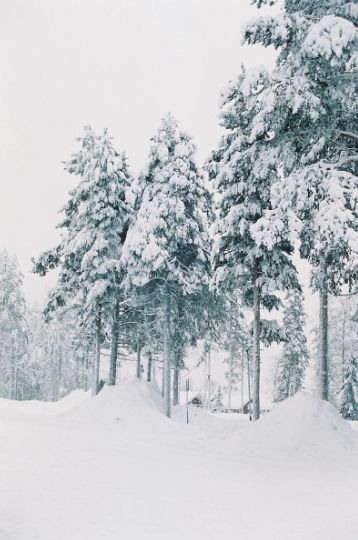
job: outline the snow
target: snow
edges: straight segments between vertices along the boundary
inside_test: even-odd
[[[246,453],[270,459],[280,459],[284,456],[291,460],[312,458],[321,461],[327,459],[330,463],[358,455],[358,438],[347,422],[343,421],[334,406],[315,397],[310,393],[302,391],[276,406],[270,414],[264,415],[260,421],[249,425],[244,438],[240,432],[240,440],[237,447],[241,455]]]
[[[127,382],[111,388],[106,388],[94,399],[81,392],[74,392],[58,403],[41,403],[0,401],[0,430],[3,438],[0,447],[0,540],[132,540],[233,540],[237,538],[248,540],[333,540],[356,540],[358,527],[356,504],[358,434],[337,416],[333,408],[304,393],[281,404],[254,425],[240,419],[224,421],[195,407],[190,407],[190,425],[185,424],[185,407],[176,407],[173,421],[161,414],[161,398],[156,388],[143,383]]]

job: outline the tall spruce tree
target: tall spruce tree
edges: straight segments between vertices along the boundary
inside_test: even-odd
[[[254,376],[253,387],[253,419],[258,419],[260,415],[260,365],[261,307],[271,310],[280,306],[280,299],[274,294],[277,289],[283,290],[297,286],[296,272],[290,257],[293,247],[288,238],[285,226],[276,227],[276,236],[269,246],[255,240],[255,231],[258,235],[262,229],[255,230],[256,223],[267,213],[271,211],[270,190],[277,177],[275,156],[267,146],[265,136],[252,134],[252,121],[260,112],[260,95],[270,84],[269,74],[263,67],[246,71],[243,67],[237,80],[230,84],[222,97],[221,110],[221,124],[227,130],[221,141],[218,151],[214,153],[208,165],[209,173],[220,196],[214,246],[215,284],[229,291],[240,289],[244,305],[251,307],[253,311],[253,332],[252,363]]]
[[[70,301],[77,305],[77,311],[82,323],[94,335],[95,352],[92,391],[96,395],[99,375],[101,341],[105,325],[112,324],[112,348],[110,382],[114,384],[118,340],[119,306],[121,299],[121,283],[123,276],[123,267],[121,261],[122,246],[125,239],[131,214],[131,208],[126,198],[126,191],[131,180],[125,155],[116,153],[106,129],[102,135],[97,135],[87,126],[83,139],[79,139],[82,148],[64,165],[67,171],[80,177],[79,185],[70,193],[70,198],[63,210],[64,218],[60,226],[63,230],[62,242],[56,249],[45,253],[35,262],[34,271],[42,275],[55,265],[59,267],[58,285],[51,295],[48,307],[48,312]]]
[[[246,28],[244,34],[246,42],[279,48],[279,52],[271,84],[262,94],[260,112],[252,122],[252,133],[264,135],[269,125],[269,140],[281,172],[278,183],[273,188],[272,205],[278,209],[267,221],[267,230],[272,229],[272,224],[280,221],[279,213],[289,217],[292,230],[296,230],[300,239],[300,253],[314,266],[313,284],[320,297],[320,392],[323,399],[328,399],[328,295],[338,293],[343,283],[352,283],[357,276],[357,264],[351,272],[346,262],[358,252],[357,215],[358,112],[356,97],[358,88],[357,65],[357,11],[352,1],[324,0],[320,2],[285,0],[281,13],[261,17],[251,22]],[[276,0],[253,0],[256,5],[274,4]]]
[[[203,177],[194,161],[195,147],[189,135],[180,130],[174,118],[169,114],[162,121],[157,134],[152,140],[148,166],[141,177],[141,188],[137,213],[129,230],[124,247],[123,254],[128,270],[126,278],[127,287],[136,287],[145,292],[149,286],[152,294],[154,288],[159,299],[163,342],[163,372],[164,412],[169,418],[171,414],[171,359],[174,352],[173,335],[174,337],[173,316],[183,301],[196,294],[207,284],[209,271],[207,218],[210,198],[204,183]]]
[[[279,361],[279,370],[277,376],[274,401],[278,402],[292,396],[302,388],[305,370],[308,363],[308,358],[307,341],[304,332],[305,316],[302,299],[302,293],[298,288],[287,292],[284,304],[283,325],[284,338],[283,353]]]

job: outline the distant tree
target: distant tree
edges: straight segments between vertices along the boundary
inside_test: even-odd
[[[225,375],[227,382],[226,388],[228,397],[228,409],[230,413],[232,406],[232,392],[236,390],[238,382],[243,378],[243,374],[246,361],[246,353],[250,336],[249,328],[245,320],[238,292],[234,291],[225,295],[225,318],[222,322],[221,337],[220,343],[228,353],[228,357],[225,361],[228,367]]]
[[[201,174],[195,162],[195,147],[189,135],[180,130],[173,116],[169,115],[164,118],[156,135],[153,139],[147,168],[141,177],[137,210],[135,217],[128,233],[123,252],[128,271],[126,277],[127,289],[137,288],[145,295],[147,288],[152,293],[154,287],[160,306],[159,314],[162,327],[163,347],[163,371],[164,411],[167,416],[171,416],[171,374],[172,356],[174,349],[173,336],[174,312],[179,310],[184,297],[196,294],[207,283],[209,270],[207,216],[210,198]]]
[[[0,367],[0,391],[2,396],[12,399],[17,399],[18,395],[19,375],[20,365],[27,350],[28,336],[28,332],[26,320],[26,305],[22,290],[23,277],[20,271],[16,257],[9,255],[5,249],[0,254]]]
[[[73,311],[56,310],[49,322],[44,321],[40,311],[32,309],[27,312],[29,341],[27,353],[23,360],[19,376],[19,388],[18,393],[20,399],[36,399],[48,401],[57,401],[76,388],[88,390],[88,379],[90,362],[93,355],[91,343],[91,336],[82,333],[76,322]]]
[[[357,357],[352,355],[346,363],[344,371],[344,380],[341,392],[340,407],[340,411],[343,417],[344,418],[350,420],[358,420],[358,364]]]
[[[330,298],[329,307],[329,399],[339,407],[340,394],[344,379],[346,363],[350,357],[356,355],[358,348],[358,325],[354,318],[354,314],[356,310],[357,302],[354,296],[352,297],[346,297]]]
[[[283,326],[284,338],[283,353],[279,361],[279,368],[276,383],[274,402],[278,402],[292,396],[302,388],[305,370],[308,363],[308,359],[307,340],[304,332],[305,318],[301,291],[297,288],[287,292],[284,304]]]
[[[213,398],[212,403],[212,410],[215,412],[223,412],[224,410],[223,394],[221,388],[221,386],[219,386],[217,392]]]

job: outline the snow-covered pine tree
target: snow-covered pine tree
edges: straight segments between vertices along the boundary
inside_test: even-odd
[[[340,412],[345,419],[358,421],[358,361],[356,356],[351,355],[348,361],[346,362],[344,372],[344,380],[341,393],[340,406]]]
[[[171,416],[171,356],[173,352],[173,324],[172,314],[183,297],[194,295],[207,283],[209,270],[207,217],[210,198],[202,176],[195,162],[195,147],[189,135],[179,129],[174,117],[169,114],[162,121],[157,134],[153,137],[148,166],[141,177],[141,191],[136,215],[129,230],[123,250],[123,256],[127,266],[126,287],[134,287],[145,291],[146,287],[155,288],[160,298],[163,343],[164,411],[167,416]]]
[[[280,222],[280,209],[285,217],[289,216],[292,229],[299,231],[301,255],[314,265],[313,283],[320,296],[320,391],[322,399],[328,399],[328,294],[338,292],[343,284],[351,282],[356,278],[357,266],[351,271],[346,262],[358,251],[357,224],[357,208],[358,118],[356,97],[358,88],[357,66],[357,11],[353,2],[341,0],[323,0],[319,2],[284,0],[281,13],[261,17],[249,24],[244,31],[245,42],[277,47],[279,51],[271,85],[261,95],[261,109],[252,123],[252,136],[265,136],[269,125],[270,141],[281,172],[278,183],[273,188],[273,206],[278,209],[267,221],[267,230],[272,229],[272,224]],[[276,0],[253,0],[257,5],[274,4]]]
[[[212,410],[215,412],[223,412],[224,410],[223,394],[220,384],[217,391],[217,392],[214,396],[212,402]]]
[[[270,188],[277,178],[276,157],[267,144],[269,133],[257,135],[252,134],[252,121],[259,113],[261,107],[260,98],[262,93],[270,84],[270,76],[264,67],[247,70],[243,68],[237,80],[230,84],[222,96],[221,111],[221,123],[227,131],[223,137],[218,151],[214,153],[208,164],[209,175],[214,181],[214,185],[220,196],[219,208],[214,245],[215,284],[227,290],[240,290],[244,305],[252,307],[254,316],[253,329],[252,365],[254,374],[253,389],[253,419],[258,419],[260,415],[260,359],[261,307],[271,310],[280,306],[280,299],[274,294],[277,289],[283,290],[297,286],[296,272],[290,257],[293,247],[288,238],[285,226],[275,227],[276,236],[269,246],[255,240],[254,233],[261,232],[255,229],[255,225],[266,213],[271,211]]]
[[[339,297],[330,299],[329,308],[329,392],[330,400],[339,407],[339,396],[343,383],[346,363],[351,355],[355,355],[358,349],[358,336],[357,332],[358,328],[357,322],[354,318],[354,314],[358,303],[354,297]]]
[[[0,392],[2,396],[12,399],[18,399],[18,381],[19,365],[26,353],[28,340],[28,332],[26,320],[26,305],[22,290],[23,277],[20,271],[16,257],[9,255],[6,250],[0,252],[0,369],[1,373],[0,384]]]
[[[82,148],[64,165],[67,171],[80,177],[79,185],[70,193],[70,198],[64,209],[64,219],[60,225],[63,230],[62,244],[55,249],[43,254],[35,264],[34,271],[43,275],[53,266],[59,266],[58,284],[50,299],[48,310],[52,310],[70,300],[79,306],[78,311],[83,325],[92,331],[96,350],[93,374],[92,393],[97,394],[101,343],[104,325],[112,324],[112,345],[110,383],[114,385],[118,341],[119,305],[122,298],[121,283],[123,276],[123,266],[121,262],[121,254],[132,211],[125,194],[130,182],[126,155],[116,153],[106,129],[102,135],[95,135],[91,128],[87,127],[83,138],[79,139]]]
[[[93,353],[87,336],[82,334],[72,311],[59,310],[54,313],[50,321],[44,322],[41,311],[31,308],[27,313],[27,319],[29,338],[27,352],[20,366],[18,378],[18,399],[35,399],[49,401],[55,401],[77,388],[88,389],[88,376],[90,361]]]
[[[299,289],[292,289],[286,293],[286,297],[284,303],[283,326],[284,338],[283,352],[279,362],[274,401],[278,402],[292,396],[302,388],[305,370],[307,366],[308,360],[307,340],[304,332],[305,316],[303,305],[302,294]]]
[[[239,296],[237,291],[224,294],[225,300],[225,318],[223,322],[220,334],[220,343],[228,353],[228,357],[225,361],[228,367],[226,372],[228,404],[228,411],[231,412],[232,404],[232,392],[236,390],[238,382],[241,380],[243,383],[243,375],[245,367],[246,357],[246,352],[250,338],[249,329],[246,323]]]

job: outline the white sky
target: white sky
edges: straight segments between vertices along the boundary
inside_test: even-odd
[[[2,80],[0,86],[0,246],[17,255],[25,278],[25,294],[31,302],[44,300],[50,283],[54,281],[32,275],[30,258],[55,245],[59,237],[56,225],[59,220],[58,213],[76,179],[63,171],[62,163],[77,147],[75,138],[82,135],[82,125],[90,123],[97,131],[108,127],[118,150],[126,149],[132,171],[139,171],[148,156],[150,138],[155,132],[161,119],[169,110],[175,115],[183,128],[192,134],[198,147],[198,159],[201,164],[216,145],[219,137],[217,101],[220,90],[238,72],[240,65],[273,64],[274,52],[260,47],[241,46],[241,28],[244,23],[257,15],[257,11],[247,0],[1,0],[0,35],[0,60]]]

